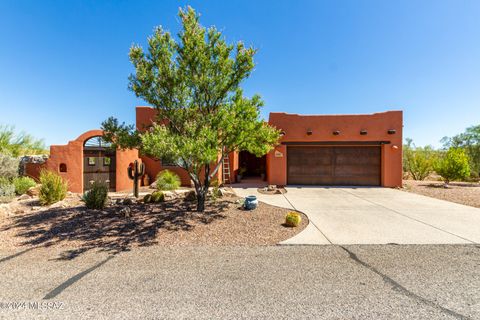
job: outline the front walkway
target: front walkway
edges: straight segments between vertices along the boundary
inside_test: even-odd
[[[273,205],[297,210],[306,214],[310,220],[310,224],[306,229],[296,236],[281,243],[284,244],[441,244],[480,243],[480,209],[475,208],[388,188],[362,187],[317,187],[295,186],[286,187],[288,193],[281,195],[266,195],[258,193],[256,187],[245,187],[241,185],[231,185],[239,196],[256,195],[260,201]]]

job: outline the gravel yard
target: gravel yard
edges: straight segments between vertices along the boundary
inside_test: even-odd
[[[305,228],[309,220],[304,215],[301,226],[294,228],[287,228],[282,225],[289,210],[261,203],[257,209],[252,211],[243,210],[235,197],[226,197],[216,200],[209,200],[205,214],[195,212],[195,202],[188,202],[183,199],[170,200],[160,204],[149,204],[137,203],[130,205],[131,217],[125,217],[118,213],[126,205],[112,205],[102,211],[86,209],[75,194],[67,200],[68,205],[59,205],[49,208],[40,208],[34,199],[18,201],[11,205],[11,211],[0,213],[0,248],[6,248],[59,245],[66,248],[66,258],[72,258],[83,252],[96,249],[113,252],[125,251],[137,246],[146,246],[156,244],[164,246],[204,245],[237,245],[241,246],[260,245],[274,245],[293,236]]]
[[[403,183],[403,190],[409,192],[415,193],[435,198],[449,201],[480,208],[480,183],[456,182],[451,182],[448,188],[444,188],[443,182],[437,181],[426,181],[404,180]]]

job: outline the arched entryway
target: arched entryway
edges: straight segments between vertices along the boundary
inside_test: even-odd
[[[83,148],[83,171],[84,191],[89,190],[94,182],[106,183],[111,191],[115,191],[116,181],[116,163],[115,150],[111,148],[111,145],[104,140],[101,136],[95,136],[85,140]]]

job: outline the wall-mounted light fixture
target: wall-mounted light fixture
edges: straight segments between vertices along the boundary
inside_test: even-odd
[[[387,133],[391,135],[396,133],[396,130],[394,129],[390,129],[386,132],[389,132]]]
[[[340,133],[340,131],[339,130],[335,130],[334,132],[333,130],[333,135],[339,135]]]
[[[360,132],[360,135],[367,135],[367,133],[368,133],[366,129],[362,129]]]
[[[313,133],[311,128],[308,128],[307,131],[307,135],[312,135],[312,133]]]
[[[280,133],[281,138],[282,137],[286,135],[286,132],[282,130]]]
[[[398,148],[398,146],[396,145],[392,145],[392,149],[397,150]]]

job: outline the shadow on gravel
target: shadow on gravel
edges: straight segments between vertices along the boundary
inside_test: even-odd
[[[146,246],[155,244],[158,232],[190,231],[200,224],[208,224],[216,220],[226,218],[222,213],[229,204],[222,202],[215,202],[209,203],[204,213],[195,212],[195,203],[176,200],[158,204],[136,204],[130,205],[131,216],[126,218],[120,214],[120,210],[126,206],[112,206],[102,210],[89,210],[84,207],[62,208],[55,208],[25,214],[13,217],[11,223],[0,229],[2,231],[14,229],[16,236],[22,238],[22,245],[29,246],[48,246],[61,243],[74,242],[75,249],[64,251],[59,259],[72,259],[89,250],[96,249],[109,252],[113,254],[129,250],[133,245]]]

